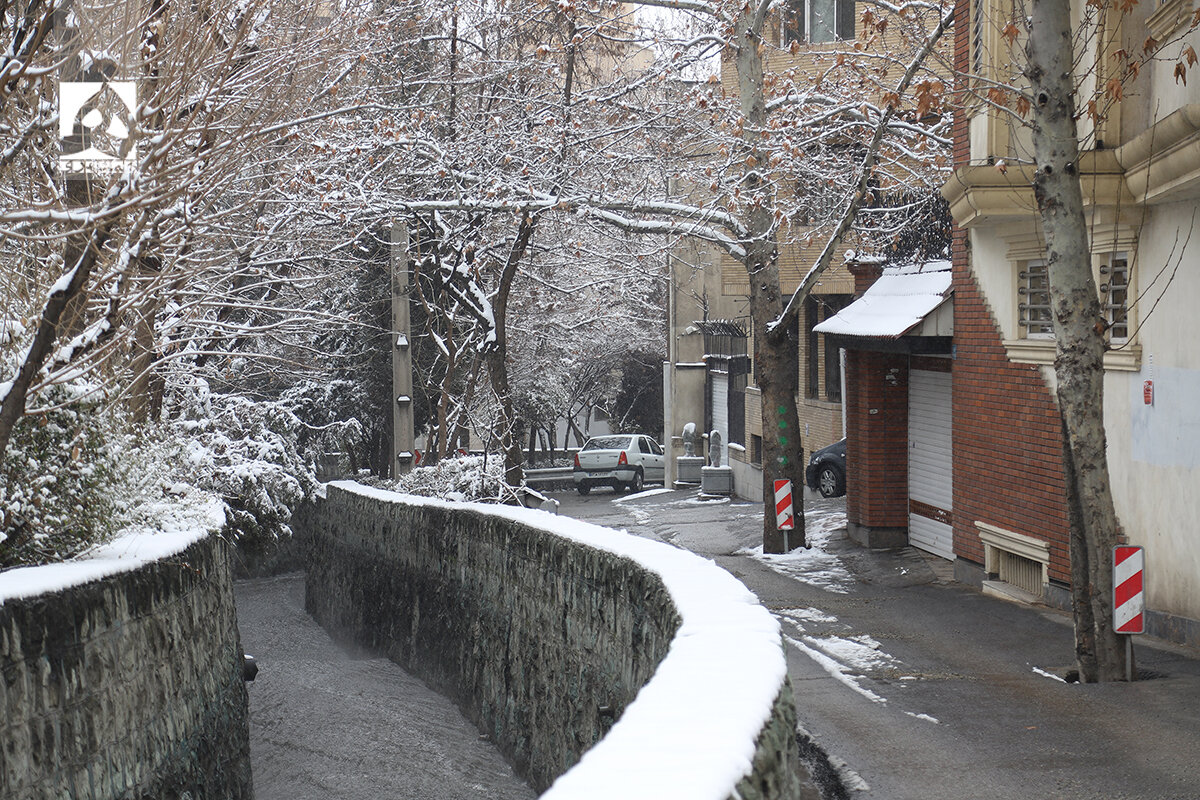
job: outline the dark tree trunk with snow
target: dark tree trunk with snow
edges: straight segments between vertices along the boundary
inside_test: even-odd
[[[763,444],[764,552],[784,553],[784,536],[777,530],[773,486],[776,479],[792,480],[795,528],[788,536],[788,546],[794,548],[805,544],[803,493],[804,473],[796,401],[798,386],[798,348],[794,314],[772,330],[772,323],[782,316],[785,301],[780,284],[773,197],[759,197],[773,192],[758,170],[767,166],[768,155],[761,150],[759,131],[767,129],[761,38],[767,3],[747,5],[736,21],[735,60],[741,111],[746,121],[744,129],[746,175],[741,186],[750,206],[743,219],[747,233],[743,243],[750,288],[750,306],[754,338],[755,382],[761,393]]]
[[[66,263],[69,277],[51,292],[43,308],[34,338],[0,404],[0,454],[5,454],[14,428],[25,412],[28,394],[59,338],[59,331],[69,314],[69,309],[87,291],[92,269],[109,239],[112,223],[109,222],[93,230],[82,246],[75,248],[75,259]]]
[[[1112,625],[1112,548],[1119,541],[1119,528],[1111,494],[1103,419],[1103,363],[1105,326],[1091,269],[1090,251],[1079,176],[1072,61],[1072,27],[1068,0],[1032,0],[1027,56],[1033,103],[1031,122],[1036,169],[1034,187],[1047,245],[1047,257],[1057,350],[1055,365],[1058,402],[1063,424],[1068,503],[1070,508],[1073,604],[1075,608],[1076,647],[1082,681],[1120,680],[1125,674],[1125,651]]]
[[[508,298],[517,268],[527,249],[534,230],[534,217],[525,214],[521,222],[501,274],[493,304],[494,324],[494,340],[487,347],[485,356],[493,390],[501,407],[502,422],[500,431],[502,448],[505,455],[505,480],[510,487],[519,487],[523,481],[522,452],[521,441],[515,429],[516,422],[513,411],[507,364],[507,344],[506,321]]]

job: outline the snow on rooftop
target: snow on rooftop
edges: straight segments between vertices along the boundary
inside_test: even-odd
[[[778,621],[740,581],[711,561],[681,549],[570,518],[530,509],[472,503],[456,503],[398,494],[344,481],[330,484],[354,493],[400,504],[462,509],[507,518],[592,547],[632,559],[660,576],[682,618],[681,625],[656,672],[604,738],[585,753],[578,764],[557,779],[541,800],[610,800],[614,798],[688,798],[692,800],[727,800],[737,783],[751,771],[757,737],[770,716],[788,670]]]
[[[949,297],[952,281],[951,262],[940,260],[917,264],[886,268],[880,278],[858,299],[829,319],[814,326],[814,330],[821,333],[847,336],[896,338],[905,334],[918,325]]]
[[[95,546],[69,561],[30,567],[23,567],[0,572],[0,606],[7,601],[50,593],[91,582],[119,573],[133,570],[152,561],[173,556],[223,526],[225,522],[224,504],[215,496],[204,495],[185,499],[176,497],[166,499],[145,511],[154,524],[128,529],[109,542]]]

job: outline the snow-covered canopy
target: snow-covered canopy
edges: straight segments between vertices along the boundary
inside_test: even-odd
[[[951,262],[942,260],[887,268],[880,277],[860,298],[832,317],[814,326],[814,330],[821,333],[845,336],[897,338],[908,333],[921,324],[926,317],[950,297],[952,283]]]

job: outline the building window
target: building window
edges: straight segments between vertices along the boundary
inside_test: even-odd
[[[971,41],[971,69],[975,76],[981,76],[983,71],[983,55],[985,31],[985,12],[986,0],[974,0],[971,5],[972,22]]]
[[[1099,286],[1102,312],[1108,325],[1108,334],[1110,341],[1124,341],[1128,339],[1128,308],[1130,281],[1130,270],[1128,254],[1124,252],[1108,254],[1102,258],[1099,268],[1100,277]]]
[[[813,328],[819,322],[817,299],[811,296],[806,298],[804,319],[806,376],[805,397],[809,399],[815,399],[819,396],[820,386],[820,379],[818,353],[820,336]]]
[[[756,434],[751,434],[749,445],[749,459],[751,464],[757,466],[762,466],[763,444],[762,437]]]
[[[1019,323],[1026,338],[1048,338],[1053,336],[1049,288],[1048,269],[1045,261],[1029,261],[1018,274],[1018,299]]]
[[[842,381],[840,348],[833,346],[826,339],[825,346],[825,397],[830,402],[841,402],[841,395]]]
[[[1125,342],[1129,336],[1128,309],[1131,271],[1128,252],[1115,252],[1096,257],[1095,262],[1101,311],[1107,323],[1109,341]],[[1018,299],[1019,323],[1026,338],[1053,338],[1053,333],[1050,300],[1048,269],[1044,261],[1029,261],[1018,273]]]
[[[802,44],[817,44],[841,40],[851,40],[855,38],[855,22],[856,14],[854,0],[787,0],[783,11],[781,44],[786,47],[794,42]]]
[[[839,348],[830,344],[829,340],[813,330],[815,325],[832,317],[851,303],[854,297],[847,295],[824,295],[819,297],[809,297],[806,302],[803,322],[805,333],[805,350],[803,354],[806,370],[805,396],[809,399],[821,399],[833,402],[841,402],[841,362]]]

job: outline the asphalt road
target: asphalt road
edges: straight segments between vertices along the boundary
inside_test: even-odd
[[[914,549],[872,553],[845,538],[843,501],[806,497],[808,527],[816,547],[785,558],[752,553],[761,542],[761,506],[737,501],[701,501],[694,491],[629,496],[603,492],[583,498],[569,492],[555,493],[561,513],[665,541],[710,557],[741,579],[781,621],[801,725],[836,762],[844,762],[842,781],[853,800],[930,800],[1059,798],[1063,800],[1195,800],[1200,797],[1200,664],[1194,651],[1151,648],[1140,636],[1136,645],[1139,666],[1162,676],[1134,683],[1082,686],[1059,681],[1073,661],[1069,617],[1051,609],[1026,607],[988,597],[950,580],[950,563]]]
[[[303,611],[304,576],[297,574],[277,578],[237,582],[235,590],[243,649],[256,657],[261,672],[249,686],[251,754],[256,800],[530,800],[536,794],[516,776],[497,750],[485,741],[452,703],[386,659],[345,652]]]

